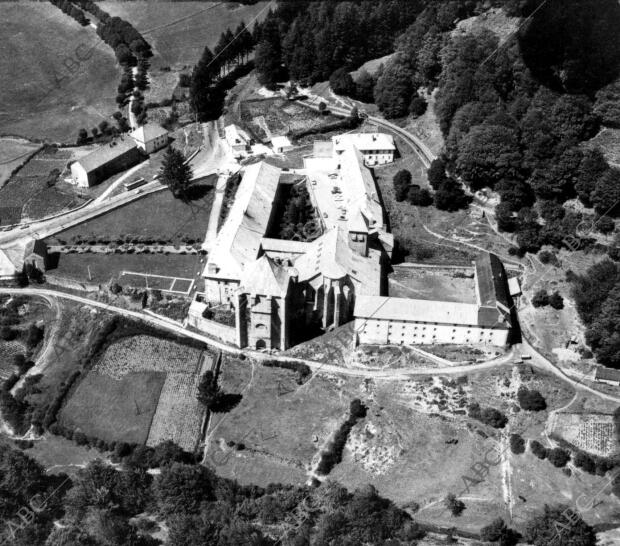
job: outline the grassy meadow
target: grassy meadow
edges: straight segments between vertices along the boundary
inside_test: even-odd
[[[0,2],[0,72],[3,76],[0,82],[0,133],[54,141],[73,142],[80,127],[92,128],[115,111],[115,98],[119,72],[112,49],[100,41],[92,27],[83,27],[48,2]]]

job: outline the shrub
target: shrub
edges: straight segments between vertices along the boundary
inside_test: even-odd
[[[544,446],[539,442],[535,440],[533,440],[530,444],[530,449],[533,454],[540,459],[545,459],[547,456],[548,449]]]
[[[457,499],[454,494],[451,493],[446,496],[444,500],[444,504],[449,511],[450,511],[453,516],[459,516],[463,512],[465,508],[465,504],[461,500]]]
[[[540,261],[544,264],[550,264],[556,266],[560,265],[556,255],[550,251],[545,250],[539,252],[538,257]]]
[[[563,449],[558,447],[547,451],[547,456],[548,460],[556,467],[560,468],[565,466],[570,459],[570,453]]]
[[[497,542],[501,546],[511,546],[517,544],[520,536],[517,532],[509,528],[501,517],[498,517],[489,524],[481,529],[480,534],[481,539],[486,542]]]
[[[12,328],[8,326],[2,326],[0,329],[0,339],[4,341],[10,341],[14,340],[17,336],[17,331]]]
[[[521,387],[517,394],[518,401],[522,409],[530,411],[541,411],[547,408],[546,401],[539,391],[535,390],[530,390],[525,387]]]
[[[525,452],[525,442],[523,438],[518,434],[511,434],[510,439],[510,444],[511,450],[513,454],[521,454]]]
[[[44,332],[42,328],[37,327],[36,325],[32,324],[28,329],[25,336],[25,343],[29,349],[33,349],[42,341]]]
[[[591,474],[595,474],[596,470],[596,463],[593,457],[588,454],[580,451],[576,453],[573,459],[574,465],[586,472]]]
[[[407,197],[412,180],[412,175],[408,170],[402,169],[395,174],[393,178],[393,183],[395,194],[395,199],[400,202],[404,201]]]
[[[422,97],[416,95],[411,102],[409,109],[410,113],[415,117],[422,116],[426,112],[428,105],[427,101]]]
[[[536,293],[532,299],[532,305],[536,308],[545,306],[549,304],[549,295],[545,289],[540,289]]]
[[[564,305],[563,298],[559,293],[560,292],[555,291],[554,293],[549,296],[549,305],[553,308],[557,310],[563,309]]]
[[[433,203],[433,198],[431,194],[428,189],[424,188],[419,188],[419,186],[412,186],[408,191],[407,198],[408,202],[413,205],[418,206],[424,207],[429,206]]]
[[[509,420],[503,413],[496,409],[491,407],[481,408],[478,403],[473,403],[468,408],[468,415],[469,417],[480,421],[487,425],[497,428],[503,428]]]

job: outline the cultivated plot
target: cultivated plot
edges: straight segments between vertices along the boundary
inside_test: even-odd
[[[198,383],[203,370],[210,366],[210,355],[203,356],[203,352],[195,348],[146,335],[138,335],[121,339],[109,346],[85,378],[77,387],[63,409],[59,420],[64,425],[80,429],[86,434],[109,441],[122,441],[153,445],[170,438],[185,449],[193,450],[199,438],[201,424],[204,412],[196,398]]]

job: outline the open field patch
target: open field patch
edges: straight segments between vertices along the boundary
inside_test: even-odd
[[[119,441],[142,444],[146,442],[150,426],[165,379],[165,374],[158,372],[131,372],[118,379],[93,370],[80,383],[62,410],[58,421],[63,425],[106,441]]]
[[[189,451],[193,451],[198,440],[203,411],[196,398],[197,388],[201,373],[211,364],[211,357],[194,348],[146,335],[136,335],[120,339],[107,348],[85,378],[79,384],[63,408],[60,419],[61,424],[82,430],[85,434],[109,441],[122,441],[153,445],[165,440],[172,440]]]
[[[92,244],[100,242],[141,242],[145,243],[156,242],[175,244],[183,242],[202,242],[206,233],[214,193],[210,186],[197,186],[202,196],[186,204],[179,199],[175,199],[170,191],[161,191],[146,196],[98,217],[59,233],[50,239],[51,244],[88,242]]]
[[[124,271],[131,271],[143,274],[139,276],[133,276],[128,279],[127,286],[146,287],[146,282],[143,275],[160,275],[172,277],[193,278],[200,272],[203,266],[200,261],[205,258],[197,255],[161,254],[114,254],[108,255],[100,254],[63,254],[59,256],[57,267],[49,270],[50,275],[101,284],[120,279]],[[170,282],[166,281],[162,285],[170,286]]]
[[[466,303],[475,303],[476,299],[473,272],[427,269],[414,267],[394,266],[394,270],[389,276],[389,296],[417,299],[446,301]]]
[[[3,23],[0,32],[0,72],[3,76],[0,86],[0,125],[4,133],[63,142],[74,142],[80,127],[91,128],[109,116],[116,108],[115,103],[116,89],[120,72],[111,48],[100,41],[92,27],[83,27],[48,2],[5,2],[0,5],[0,19]]]

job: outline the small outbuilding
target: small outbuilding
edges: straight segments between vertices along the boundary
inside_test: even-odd
[[[284,153],[293,149],[294,147],[290,141],[286,136],[274,136],[271,141],[272,146],[275,153]]]

